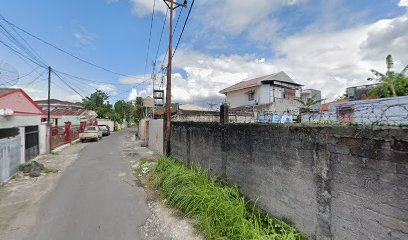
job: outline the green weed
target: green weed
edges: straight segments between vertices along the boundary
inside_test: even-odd
[[[194,220],[196,226],[203,234],[208,239],[262,239],[285,240],[305,240],[309,238],[299,233],[296,229],[281,221],[273,218],[245,199],[236,186],[226,186],[222,184],[215,178],[209,177],[207,173],[199,169],[192,170],[173,159],[163,157],[158,160],[158,164],[151,174],[152,179],[167,200],[168,204],[181,210],[183,215]]]
[[[52,173],[56,173],[60,170],[53,168],[46,167],[40,171],[42,171],[42,172],[47,174]]]

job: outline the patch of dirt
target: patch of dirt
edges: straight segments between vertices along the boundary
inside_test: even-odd
[[[140,146],[141,142],[135,136],[129,135],[123,145],[123,153],[128,159],[131,165],[136,178],[135,182],[139,186],[143,187],[147,195],[147,201],[149,208],[152,213],[143,226],[139,228],[141,238],[147,240],[185,240],[200,240],[205,239],[197,233],[194,228],[191,220],[182,218],[180,212],[176,209],[167,207],[161,198],[159,193],[155,188],[153,184],[146,175],[149,170],[148,168],[154,167],[155,164],[151,164],[161,156],[147,148]],[[137,170],[138,167],[143,169]]]
[[[59,170],[58,172],[50,173],[46,173],[42,172],[38,178],[31,178],[20,171],[11,180],[0,187],[0,239],[6,239],[10,240],[15,239],[20,239],[33,224],[35,220],[35,214],[37,210],[37,204],[54,187],[57,181],[62,174],[63,170],[72,164],[78,157],[80,151],[88,144],[77,144],[66,148],[57,154],[42,155],[35,159],[39,163],[51,168]]]

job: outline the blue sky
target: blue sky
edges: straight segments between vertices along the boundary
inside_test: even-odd
[[[177,101],[204,105],[208,101],[221,102],[223,98],[217,92],[227,86],[246,79],[283,70],[298,82],[309,88],[321,89],[324,97],[332,98],[341,94],[347,86],[366,83],[370,68],[382,69],[385,56],[389,53],[393,54],[398,64],[408,64],[407,0],[358,0],[354,1],[340,0],[258,0],[254,1],[218,0],[197,0],[175,59],[173,99]],[[98,69],[78,61],[20,32],[47,64],[58,70],[97,81],[99,83],[63,78],[83,96],[88,95],[96,88],[109,92],[112,101],[149,95],[151,91],[151,83],[137,86],[129,95],[130,89],[143,80],[153,0],[101,0],[81,1],[77,0],[63,1],[39,0],[1,0],[0,12],[7,20],[49,42],[54,44],[79,57],[110,69],[131,76],[126,78]],[[156,52],[166,9],[162,0],[156,0],[156,9],[146,78],[150,77],[152,61]],[[30,86],[24,86],[40,75],[35,72],[19,81],[17,87],[22,87],[35,99],[46,98],[46,74]],[[0,44],[0,60],[10,63],[23,75],[32,69],[12,52]],[[82,98],[54,77],[53,97],[76,101]],[[168,39],[168,30],[166,26],[159,54],[160,63],[165,52]],[[187,12],[183,10],[175,36],[178,37]],[[0,33],[0,40],[7,42],[6,38]],[[7,23],[1,21],[2,25],[8,27]]]

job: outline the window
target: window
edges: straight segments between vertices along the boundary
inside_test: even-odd
[[[248,101],[253,101],[255,97],[255,92],[254,91],[250,91],[249,93],[248,91]]]

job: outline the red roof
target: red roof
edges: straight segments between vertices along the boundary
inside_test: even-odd
[[[321,106],[320,110],[323,111],[328,111],[330,106],[330,105],[344,103],[344,102],[348,102],[348,100],[344,100],[343,99],[339,100],[323,104]]]
[[[51,111],[52,116],[53,115],[60,116],[78,116],[87,115],[89,111],[90,110],[82,109],[55,109]]]
[[[25,93],[22,89],[0,88],[0,108],[9,108],[13,110],[16,115],[41,115],[46,113],[32,100],[30,96]]]

